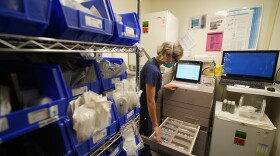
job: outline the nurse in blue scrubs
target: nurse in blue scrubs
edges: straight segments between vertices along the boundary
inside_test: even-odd
[[[156,103],[158,95],[158,91],[163,87],[164,89],[173,90],[177,89],[177,85],[169,84],[162,86],[162,75],[160,71],[160,66],[163,65],[168,68],[172,68],[174,65],[176,63],[182,58],[183,54],[183,50],[180,44],[176,43],[168,42],[164,42],[157,50],[157,56],[147,61],[143,67],[140,74],[140,88],[143,92],[140,100],[141,104],[140,119],[140,134],[149,137],[154,130],[156,135],[158,143],[162,143],[161,137],[160,130],[157,119],[156,107]],[[141,150],[141,155],[149,156],[151,154],[149,146],[145,145],[144,149]]]

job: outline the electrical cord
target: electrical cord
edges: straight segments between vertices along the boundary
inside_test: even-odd
[[[211,67],[207,67],[203,69],[202,72],[202,74],[205,70],[210,68]]]
[[[280,68],[278,68],[278,69],[275,76],[274,81],[274,83],[280,83],[280,81],[278,80],[276,80],[279,72],[280,70]]]

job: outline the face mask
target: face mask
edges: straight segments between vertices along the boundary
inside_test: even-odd
[[[173,67],[175,63],[172,62],[164,64],[165,67],[169,68]]]

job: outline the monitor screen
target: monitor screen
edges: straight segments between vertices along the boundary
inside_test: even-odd
[[[196,61],[181,61],[177,63],[176,67],[175,80],[190,82],[192,82],[199,83],[200,81],[201,74],[202,62]]]
[[[224,51],[223,56],[222,65],[223,63],[224,67],[223,75],[238,79],[239,78],[243,80],[253,80],[258,81],[256,80],[263,81],[273,81],[277,63],[278,59],[278,55],[279,51]]]

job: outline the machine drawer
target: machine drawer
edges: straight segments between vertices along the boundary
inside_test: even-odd
[[[179,112],[175,110],[170,110],[164,109],[163,112],[163,116],[166,116],[178,119],[184,121],[188,122],[195,123],[198,125],[205,127],[208,129],[209,121],[211,119],[207,118],[204,118],[192,115],[187,114],[185,113]]]
[[[211,110],[211,108],[204,107],[198,106],[191,104],[179,102],[167,100],[166,99],[163,103],[163,110],[172,110],[184,113],[195,116],[202,117],[207,119],[210,118]]]
[[[162,144],[157,143],[155,133],[154,133],[149,137],[142,136],[143,139],[146,144],[150,145],[150,148],[155,151],[159,153],[163,153],[165,155],[177,155],[175,156],[192,155],[191,153],[192,153],[200,128],[200,126],[193,124],[168,117],[165,120],[160,126],[161,130],[161,136],[163,141]]]
[[[163,95],[164,100],[170,100],[180,102],[187,103],[199,106],[211,108],[212,107],[212,103],[213,95],[212,93],[208,93],[204,92],[191,90],[183,89],[178,88],[177,90],[173,91],[165,90],[164,93],[164,97]]]

